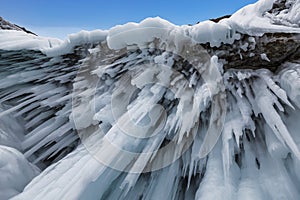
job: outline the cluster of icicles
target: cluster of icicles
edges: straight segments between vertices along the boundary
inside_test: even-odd
[[[132,47],[124,52],[110,49],[103,43],[90,50],[90,55],[79,64],[70,61],[68,57],[48,58],[37,52],[24,51],[34,57],[31,61],[22,60],[18,63],[8,64],[9,68],[1,68],[1,103],[7,107],[0,115],[4,119],[10,114],[24,125],[24,137],[20,139],[20,145],[16,142],[11,145],[23,152],[28,159],[45,170],[26,187],[23,193],[17,195],[15,199],[159,199],[299,199],[300,167],[299,136],[300,82],[300,65],[293,63],[283,63],[281,72],[274,74],[266,69],[256,70],[229,70],[223,72],[222,65],[215,56],[211,58],[202,53],[205,61],[195,68],[194,63],[186,62],[179,56],[167,51],[158,50],[149,44],[149,48],[141,49]],[[6,51],[7,57],[21,54]],[[211,148],[203,154],[203,147],[206,143],[210,145],[204,149]],[[189,56],[194,59],[198,56],[190,52]],[[213,131],[220,131],[220,136],[216,135]],[[78,133],[82,141],[78,145]],[[132,125],[132,120],[138,128]]]

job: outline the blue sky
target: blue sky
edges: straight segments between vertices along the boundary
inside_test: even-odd
[[[235,11],[248,4],[256,2],[258,0],[184,0],[178,1],[150,0],[146,1],[130,0],[107,0],[109,1],[68,0],[0,0],[0,15],[11,22],[24,26],[40,35],[64,38],[70,33],[76,32],[83,29],[87,30],[100,29],[107,29],[118,24],[123,24],[127,22],[138,22],[148,17],[154,17],[158,16],[178,25],[187,24],[194,24],[199,21],[234,13]]]

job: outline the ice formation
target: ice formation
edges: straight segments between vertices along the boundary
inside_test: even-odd
[[[36,36],[13,30],[0,30],[0,178],[0,199],[26,200],[55,199],[210,199],[287,199],[291,200],[300,199],[300,57],[299,46],[300,24],[300,0],[261,0],[256,3],[241,9],[230,17],[219,22],[205,21],[193,26],[177,26],[159,18],[148,18],[139,23],[130,23],[114,27],[107,31],[98,30],[90,32],[84,31],[70,35],[66,41]],[[292,53],[280,62],[275,61],[271,53],[258,50],[259,39],[268,42],[268,33],[287,43],[289,39],[299,47],[283,49]],[[235,63],[244,63],[245,57],[260,59],[260,66],[252,67],[251,63],[231,66]],[[226,60],[232,54],[231,47],[238,58]]]

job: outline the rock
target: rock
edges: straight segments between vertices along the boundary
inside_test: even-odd
[[[0,30],[13,30],[22,31],[27,33],[32,34],[37,36],[38,35],[30,31],[23,27],[19,26],[15,24],[13,24],[5,20],[1,17],[0,18]]]

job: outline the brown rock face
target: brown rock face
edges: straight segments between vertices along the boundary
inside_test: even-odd
[[[300,34],[282,33],[266,33],[262,36],[258,37],[259,36],[254,37],[247,35],[242,35],[241,40],[237,40],[232,44],[224,44],[219,47],[210,47],[207,44],[205,48],[209,49],[210,55],[217,55],[220,59],[224,60],[224,69],[226,70],[231,68],[246,69],[255,69],[266,68],[274,72],[276,71],[281,64],[287,61],[292,62],[297,62],[300,58]]]

